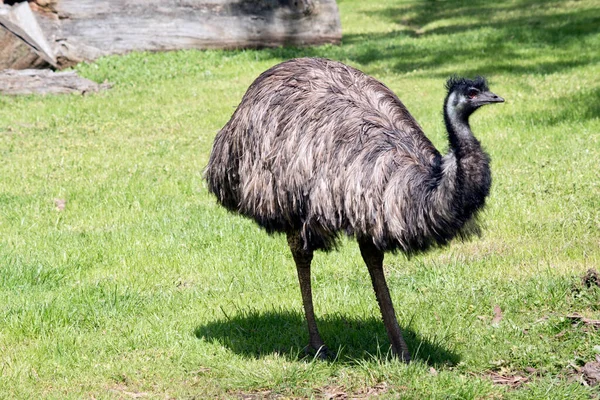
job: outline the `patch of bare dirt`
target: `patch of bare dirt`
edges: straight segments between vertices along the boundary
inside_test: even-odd
[[[263,391],[259,391],[247,393],[232,393],[241,400],[266,400],[283,399],[281,398],[290,399],[294,399],[299,400],[303,398],[297,397],[291,397],[283,396],[279,394],[276,394],[269,390],[265,390]]]
[[[494,384],[507,386],[513,389],[516,389],[520,387],[525,383],[530,382],[530,377],[520,373],[510,373],[506,371],[502,371],[498,372],[494,371],[491,371],[484,374],[483,376],[491,380]]]
[[[320,397],[326,400],[349,400],[368,399],[382,394],[388,391],[388,386],[386,382],[382,382],[374,386],[363,388],[355,393],[348,393],[346,389],[342,386],[333,385],[324,387],[319,391],[321,396]]]
[[[332,400],[337,400],[348,399],[348,395],[345,388],[342,386],[338,386],[333,385],[322,388],[319,393],[321,394],[323,399]]]
[[[136,399],[149,397],[151,393],[144,392],[134,391],[130,389],[124,384],[118,384],[116,385],[110,389],[110,391],[119,395],[124,398],[131,398]]]

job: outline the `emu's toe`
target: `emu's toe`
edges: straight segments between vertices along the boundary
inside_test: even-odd
[[[322,361],[334,360],[334,354],[331,353],[327,346],[323,345],[318,348],[316,348],[311,345],[307,345],[304,349],[305,354],[315,359],[318,359]]]

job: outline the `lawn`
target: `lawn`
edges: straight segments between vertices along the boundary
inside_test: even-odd
[[[567,317],[576,313],[591,320],[600,320],[600,287],[581,283],[588,268],[600,268],[600,8],[596,0],[560,1],[546,0],[466,1],[338,0],[344,33],[342,46],[231,51],[184,51],[158,54],[136,53],[76,66],[80,74],[96,81],[113,83],[112,90],[87,96],[0,97],[0,398],[334,398],[379,396],[383,398],[587,399],[600,396],[600,389],[584,385],[582,367],[600,353],[600,331],[584,321]],[[416,361],[406,366],[389,358],[389,346],[367,272],[354,241],[343,239],[339,251],[314,256],[313,289],[317,317],[324,339],[338,354],[333,362],[314,361],[302,352],[308,339],[294,264],[284,236],[269,236],[250,221],[225,212],[208,192],[202,176],[215,134],[226,123],[252,80],[271,65],[297,56],[322,56],[348,63],[381,80],[397,94],[441,151],[447,147],[441,113],[445,81],[450,74],[487,76],[491,89],[507,102],[480,110],[470,124],[492,158],[494,184],[483,219],[484,236],[413,258],[388,254],[384,263],[397,315]]]

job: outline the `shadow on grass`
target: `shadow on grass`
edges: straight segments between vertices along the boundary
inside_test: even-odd
[[[294,359],[301,359],[307,357],[303,350],[308,341],[308,335],[305,320],[302,314],[283,311],[260,312],[253,311],[230,317],[197,327],[194,332],[196,337],[225,346],[235,353],[251,358],[255,358],[276,353]],[[361,360],[385,359],[388,354],[389,344],[382,321],[376,318],[358,319],[348,318],[344,316],[327,316],[318,320],[319,327],[321,334],[329,349],[337,353],[337,362],[354,363]],[[454,365],[460,361],[459,355],[444,347],[445,338],[424,339],[409,328],[403,328],[403,335],[415,360],[421,360],[432,366]]]
[[[432,0],[422,0],[370,12],[373,17],[387,20],[397,26],[395,31],[382,33],[344,34],[343,39],[344,46],[337,50],[333,48],[301,49],[288,48],[267,50],[273,57],[288,58],[303,56],[322,56],[357,62],[365,66],[382,62],[396,73],[418,72],[429,77],[445,77],[454,73],[468,76],[501,74],[506,75],[549,74],[600,61],[600,55],[587,40],[597,41],[600,14],[589,9],[565,6],[562,1],[552,0],[541,2],[530,0],[517,0],[497,3],[481,0],[436,1]]]
[[[464,65],[459,73],[468,75],[500,73],[504,74],[551,73],[586,64],[598,59],[596,52],[586,51],[580,43],[589,36],[597,35],[600,22],[600,14],[581,9],[556,8],[556,12],[549,11],[553,6],[560,7],[562,2],[549,0],[541,6],[539,2],[531,0],[508,2],[501,6],[485,1],[430,1],[416,2],[404,7],[395,7],[373,12],[376,17],[390,20],[405,29],[400,31],[368,37],[361,35],[349,35],[344,38],[347,43],[359,43],[368,39],[385,43],[400,33],[416,38],[417,46],[389,47],[387,51],[375,54],[369,49],[357,52],[357,61],[366,64],[378,60],[389,59],[396,72],[408,72],[417,69],[435,69],[450,64]],[[567,52],[572,51],[573,57],[547,59],[548,47]],[[439,41],[425,40],[434,36],[443,37]],[[440,25],[435,23],[439,21],[446,21]]]
[[[572,91],[573,93],[563,96],[546,99],[543,102],[544,108],[532,111],[520,112],[506,118],[514,118],[515,122],[530,121],[538,127],[550,127],[562,124],[570,124],[583,123],[589,120],[596,120],[600,119],[600,87],[582,87]],[[525,94],[529,90],[535,89],[524,89]]]
[[[589,10],[579,9],[565,6],[563,0],[546,0],[542,2],[535,0],[517,0],[495,3],[484,0],[468,0],[446,1],[422,0],[406,5],[369,12],[373,16],[389,20],[404,28],[409,35],[417,37],[435,35],[451,35],[484,28],[490,28],[502,31],[503,36],[524,44],[543,43],[558,45],[580,40],[584,36],[596,34],[600,15]],[[428,25],[441,20],[460,21],[438,26],[428,27]]]
[[[589,119],[600,119],[600,87],[589,89],[584,88],[579,90],[573,95],[561,97],[557,99],[553,99],[553,107],[552,114],[548,119],[548,124],[552,125],[565,122],[570,122],[583,121]],[[571,107],[564,107],[568,105]]]

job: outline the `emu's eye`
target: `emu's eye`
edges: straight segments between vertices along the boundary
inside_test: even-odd
[[[479,93],[480,92],[476,89],[472,88],[473,89],[469,89],[468,94],[467,92],[469,98],[472,99],[474,99]]]

